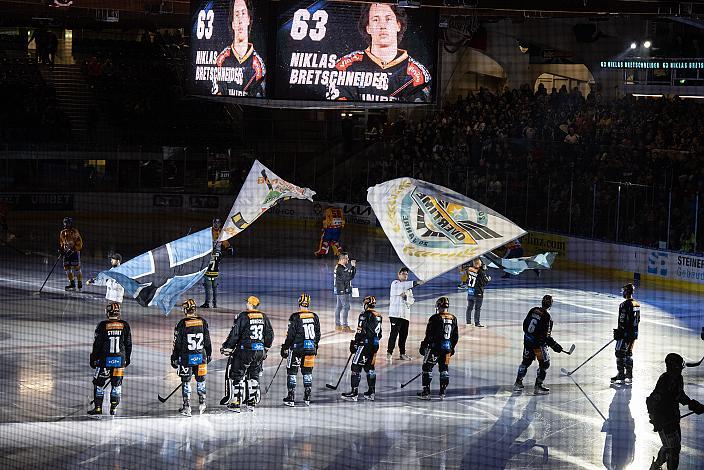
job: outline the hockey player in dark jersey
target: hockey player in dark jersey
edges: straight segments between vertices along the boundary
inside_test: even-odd
[[[199,308],[210,308],[212,301],[212,307],[217,309],[217,294],[219,271],[219,267],[223,250],[232,250],[230,243],[226,240],[218,241],[222,227],[222,221],[218,218],[214,218],[212,224],[211,231],[213,242],[213,249],[209,264],[203,278],[203,282],[205,291],[205,301]]]
[[[704,405],[697,401],[689,398],[684,391],[682,372],[685,366],[684,360],[679,354],[670,353],[665,357],[666,372],[661,375],[654,390],[646,400],[646,404],[651,423],[661,439],[662,446],[658,453],[657,458],[653,459],[650,470],[658,470],[667,462],[667,470],[674,470],[678,468],[681,443],[680,414],[679,406],[684,405],[697,414],[704,414]]]
[[[358,50],[345,55],[334,65],[338,73],[337,78],[329,83],[328,98],[337,100],[380,101],[430,102],[431,98],[430,88],[431,76],[428,70],[420,63],[411,57],[406,50],[398,48],[407,27],[407,18],[403,9],[390,4],[374,3],[363,5],[358,25],[360,33],[368,40],[369,47],[363,51]]]
[[[216,57],[216,66],[212,92],[214,94],[228,96],[265,97],[265,88],[266,68],[263,60],[255,50],[253,44],[249,42],[249,35],[251,31],[253,14],[253,8],[250,0],[233,0],[230,6],[229,21],[233,34],[233,41]]]
[[[262,364],[274,339],[274,333],[271,323],[264,313],[256,309],[260,303],[259,299],[251,295],[247,300],[246,309],[237,316],[230,332],[220,351],[229,357],[226,369],[226,378],[229,382],[228,397],[228,409],[239,413],[242,405],[254,406],[260,401],[259,380],[262,370]]]
[[[178,322],[175,328],[172,354],[170,359],[172,367],[177,370],[182,382],[182,390],[183,404],[179,412],[185,416],[191,416],[190,398],[191,394],[190,383],[191,377],[195,376],[199,401],[199,413],[203,413],[206,407],[206,384],[207,364],[211,361],[212,348],[207,321],[196,314],[196,304],[193,299],[189,299],[182,304],[183,313],[185,317]]]
[[[300,368],[303,376],[304,390],[304,404],[310,405],[313,378],[312,374],[318,346],[321,337],[320,326],[318,315],[310,310],[310,295],[302,292],[298,302],[300,310],[292,314],[289,319],[286,339],[281,347],[281,358],[288,358],[287,367],[288,383],[287,381],[288,394],[283,400],[284,404],[291,407],[295,406],[295,393],[298,369]]]
[[[364,311],[360,314],[355,338],[350,343],[350,351],[353,355],[351,366],[351,392],[341,394],[342,399],[348,401],[358,401],[358,389],[361,379],[361,371],[365,370],[367,377],[368,390],[363,395],[365,399],[374,401],[376,380],[375,361],[382,333],[382,315],[375,310],[376,300],[375,296],[366,296],[363,301]]]
[[[417,394],[419,399],[430,400],[430,389],[433,368],[437,363],[440,373],[440,388],[439,395],[441,399],[445,399],[446,389],[449,384],[449,368],[450,358],[455,352],[455,348],[459,338],[457,320],[455,316],[449,312],[449,297],[440,297],[436,302],[436,313],[429,318],[424,338],[420,346],[420,352],[424,358],[422,369],[422,391]]]
[[[564,348],[551,337],[553,324],[549,311],[553,303],[553,298],[549,295],[545,295],[542,300],[541,307],[535,307],[530,310],[523,323],[524,341],[523,359],[518,371],[514,387],[515,392],[523,390],[524,386],[522,381],[526,374],[528,368],[537,357],[539,366],[534,389],[534,394],[549,394],[549,388],[543,385],[547,370],[550,366],[550,359],[548,347],[552,348],[555,352],[561,353]]]
[[[95,369],[93,382],[94,388],[94,408],[87,413],[92,416],[102,416],[102,407],[105,388],[109,379],[111,385],[110,402],[110,415],[115,415],[121,398],[121,387],[125,369],[130,363],[132,344],[130,327],[128,323],[120,318],[120,303],[114,302],[105,307],[107,319],[100,322],[96,328],[93,346],[90,356],[90,366]]]
[[[617,370],[617,375],[611,378],[611,382],[631,384],[633,377],[633,364],[632,353],[635,342],[638,337],[638,330],[640,319],[640,304],[633,298],[634,290],[633,284],[629,283],[622,287],[622,295],[626,300],[619,305],[618,327],[614,331],[614,338],[616,341],[615,351]]]

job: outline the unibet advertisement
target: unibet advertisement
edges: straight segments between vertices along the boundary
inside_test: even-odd
[[[433,100],[433,93],[436,51],[435,33],[436,15],[426,10],[400,8],[393,4],[371,3],[348,3],[320,1],[313,3],[283,3],[278,15],[276,85],[277,98],[284,99],[365,102],[387,102],[428,103]]]
[[[188,72],[190,93],[197,95],[211,95],[229,97],[263,98],[267,96],[267,30],[269,1],[237,0],[195,0],[192,4],[194,8],[191,27],[191,60]]]

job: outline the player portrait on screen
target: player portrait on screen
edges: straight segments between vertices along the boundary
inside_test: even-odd
[[[351,85],[346,81],[344,85],[335,84],[330,87],[338,90],[330,90],[328,97],[339,100],[429,102],[431,98],[430,88],[431,76],[428,70],[420,63],[411,57],[407,51],[398,47],[403,38],[408,22],[405,10],[394,5],[377,3],[363,5],[357,28],[369,45],[364,51],[358,50],[343,56],[335,65],[337,71],[353,73],[354,79]]]
[[[264,97],[265,91],[266,68],[262,59],[256,51],[250,39],[254,13],[251,0],[232,0],[230,4],[228,22],[233,34],[232,41],[217,57],[216,61],[217,69],[216,77],[213,81],[212,93],[217,95],[230,96]]]

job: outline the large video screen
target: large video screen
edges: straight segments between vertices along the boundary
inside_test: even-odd
[[[436,16],[433,12],[400,8],[394,4],[368,3],[344,3],[327,1],[309,2],[282,3],[278,16],[276,83],[276,98],[296,100],[319,100],[365,102],[388,102],[427,103],[433,100],[436,47],[435,34]]]
[[[269,17],[269,1],[237,0],[196,0],[192,2],[193,12],[191,27],[191,61],[188,69],[190,93],[197,95],[211,95],[235,97],[267,98],[268,65],[267,45]]]

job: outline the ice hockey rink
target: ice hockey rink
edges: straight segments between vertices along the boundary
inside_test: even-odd
[[[87,361],[96,324],[104,318],[104,288],[88,287],[81,293],[64,293],[65,276],[57,269],[39,296],[35,294],[55,258],[33,255],[23,258],[5,249],[0,266],[3,332],[0,336],[0,466],[4,469],[49,468],[218,468],[491,469],[510,468],[599,469],[647,469],[661,442],[648,421],[645,400],[664,368],[664,356],[672,350],[697,361],[704,353],[699,331],[704,321],[701,296],[639,286],[635,296],[641,303],[642,323],[634,355],[633,387],[611,387],[608,378],[615,374],[613,344],[570,378],[560,374],[561,367],[571,371],[612,338],[623,279],[598,280],[586,274],[546,271],[539,279],[532,271],[506,281],[494,269],[482,312],[483,329],[463,325],[467,295],[456,289],[457,279],[452,272],[416,289],[408,346],[414,360],[386,362],[388,288],[399,264],[359,262],[355,283],[363,295],[378,295],[378,308],[385,317],[382,344],[376,363],[378,375],[376,402],[341,402],[338,394],[349,389],[349,370],[337,391],[327,390],[324,383],[335,383],[348,356],[350,334],[334,333],[331,259],[280,260],[245,258],[227,259],[222,265],[218,309],[199,310],[210,324],[214,352],[208,375],[208,407],[203,416],[179,416],[180,393],[162,405],[156,398],[176,388],[179,380],[169,363],[173,327],[181,315],[176,309],[169,317],[126,299],[122,315],[131,325],[134,344],[131,365],[126,371],[118,417],[95,420],[86,415],[92,395],[92,370]],[[277,333],[262,376],[262,389],[269,384],[280,360],[279,347],[285,335],[286,322],[301,291],[308,292],[321,319],[323,335],[314,373],[312,406],[284,407],[286,376],[284,366],[255,412],[234,414],[218,404],[223,395],[225,358],[217,352],[246,296],[257,294]],[[432,401],[417,400],[420,379],[403,389],[398,386],[421,371],[418,345],[437,296],[448,295],[461,326],[458,348],[450,366],[451,381],[445,401],[437,399],[438,373],[434,375]],[[575,343],[573,355],[554,354],[546,383],[552,389],[549,396],[533,396],[532,387],[537,365],[530,367],[523,394],[513,394],[512,387],[522,351],[522,319],[546,292],[555,296],[553,336],[566,348]],[[704,418],[693,416],[683,419],[681,469],[704,468]],[[684,370],[685,389],[692,398],[704,399],[704,366]],[[100,270],[102,262],[87,260],[83,269],[86,279]],[[204,300],[201,284],[190,291],[199,304]],[[354,303],[349,319],[353,325],[361,307]],[[364,376],[360,391],[367,390]]]

